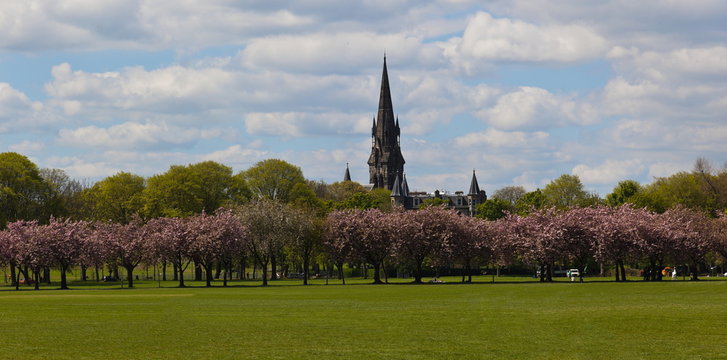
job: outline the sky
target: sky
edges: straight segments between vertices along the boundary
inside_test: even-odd
[[[727,2],[722,0],[565,0],[554,2],[539,0],[478,1],[460,0],[308,0],[304,1],[232,0],[0,0],[0,152],[13,151],[27,156],[41,168],[62,168],[73,178],[93,182],[122,171],[148,176],[165,172],[171,166],[214,160],[241,171],[264,159],[279,158],[301,167],[307,179],[340,182],[348,162],[353,180],[367,184],[371,124],[377,110],[383,60],[386,53],[394,110],[401,123],[401,144],[407,178],[411,191],[466,191],[474,168],[480,184],[490,194],[503,186],[520,185],[531,191],[564,174],[578,175],[588,190],[606,196],[620,180],[631,179],[644,183],[682,171],[690,171],[696,158],[704,157],[720,168],[727,159]]]

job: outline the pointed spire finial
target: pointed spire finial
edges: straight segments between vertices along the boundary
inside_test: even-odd
[[[469,191],[468,195],[476,195],[480,193],[480,190],[475,173],[475,171],[473,168],[473,173]]]

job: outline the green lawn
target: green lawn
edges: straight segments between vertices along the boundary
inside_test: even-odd
[[[497,283],[454,284],[451,277],[446,284],[410,285],[406,284],[370,285],[354,280],[352,285],[323,285],[320,280],[304,288],[299,281],[274,282],[269,288],[256,287],[257,282],[236,283],[232,288],[173,288],[174,282],[165,282],[160,290],[155,282],[139,282],[137,289],[111,289],[110,285],[86,286],[74,283],[71,290],[14,291],[7,287],[0,288],[0,358],[5,359],[272,359],[489,359],[727,359],[727,281],[666,281],[659,283],[594,281],[581,284],[562,282],[547,284],[528,282],[529,278],[497,279]]]

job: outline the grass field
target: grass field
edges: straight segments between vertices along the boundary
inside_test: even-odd
[[[156,282],[139,282],[137,289],[114,289],[105,284],[90,287],[72,283],[73,290],[14,291],[7,287],[0,287],[0,359],[284,359],[699,359],[727,359],[727,281],[666,281],[659,283],[594,281],[581,284],[564,282],[545,284],[529,282],[529,278],[499,278],[496,283],[455,284],[453,277],[445,284],[410,285],[406,284],[370,285],[354,279],[350,285],[323,285],[320,280],[304,288],[299,281],[280,281],[267,288],[258,287],[256,282],[237,282],[233,288],[173,288],[174,282],[161,283],[165,288],[158,289]]]

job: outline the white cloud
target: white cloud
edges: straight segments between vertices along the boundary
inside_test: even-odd
[[[248,113],[245,118],[245,126],[248,134],[285,137],[293,137],[338,134],[370,134],[372,120],[365,114],[323,113],[310,113],[290,112],[288,113]]]
[[[532,62],[570,62],[596,58],[604,54],[607,49],[607,41],[590,28],[582,25],[556,25],[540,26],[514,19],[500,18],[493,18],[489,13],[480,12],[469,19],[467,26],[461,39],[455,38],[446,47],[446,54],[469,70],[476,69],[477,62],[488,61],[494,62],[505,61]]]
[[[481,111],[478,116],[491,125],[501,129],[534,128],[542,129],[571,124],[584,125],[594,124],[599,121],[597,110],[587,102],[579,101],[574,98],[562,95],[555,95],[544,89],[532,87],[520,87],[517,91],[505,94],[499,98],[496,105],[492,108]]]
[[[32,129],[37,126],[46,124],[56,120],[56,117],[48,113],[43,104],[37,101],[33,101],[24,93],[14,88],[9,83],[0,82],[0,134],[5,133],[13,133],[20,132],[24,130]]]
[[[37,153],[43,150],[46,147],[43,143],[26,140],[22,141],[22,142],[8,146],[8,150],[14,152],[22,153],[24,154]]]
[[[506,131],[502,131],[492,128],[490,128],[483,132],[471,133],[454,139],[455,144],[460,147],[464,148],[481,145],[500,148],[517,148],[521,149],[542,146],[544,142],[548,139],[549,134],[541,131],[530,133],[515,131],[510,132]]]
[[[423,44],[421,38],[402,33],[396,34],[380,34],[367,32],[341,33],[322,33],[299,35],[285,35],[252,39],[239,55],[242,63],[249,69],[283,69],[288,72],[339,73],[349,73],[364,68],[371,68],[371,64],[379,64],[385,50],[396,63],[410,65],[414,63],[425,64],[441,61],[441,49],[432,45]]]
[[[572,173],[578,176],[584,183],[591,184],[613,184],[633,176],[641,175],[645,167],[640,160],[633,159],[629,160],[608,160],[601,164],[593,167],[585,164],[578,164],[573,168]]]
[[[187,146],[199,140],[220,137],[225,133],[222,129],[205,129],[183,128],[170,126],[165,123],[136,123],[128,122],[105,128],[93,126],[82,127],[77,129],[60,129],[58,140],[61,144],[76,147],[111,148],[153,148],[161,146],[178,146],[183,145]]]

